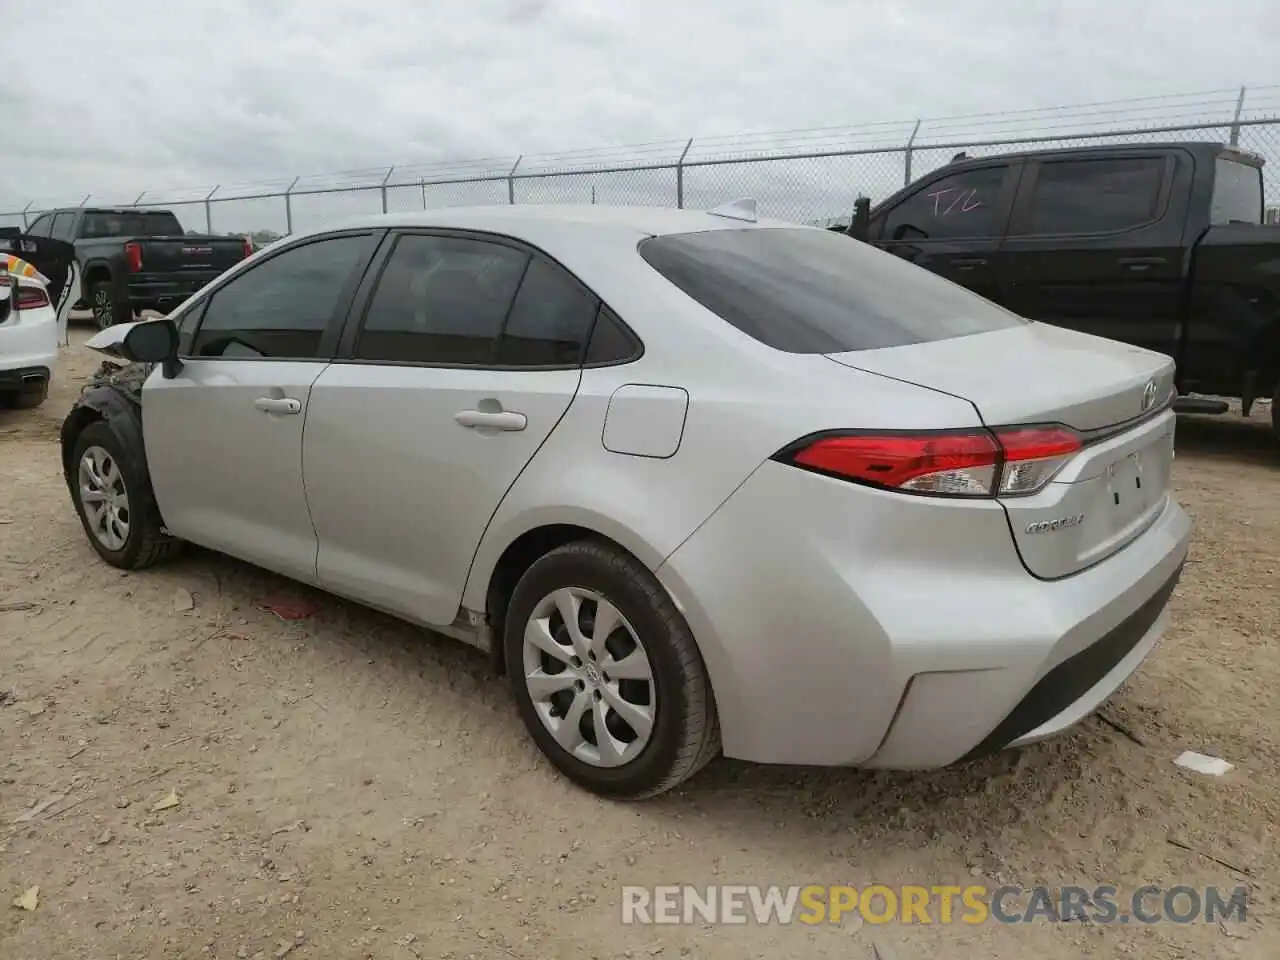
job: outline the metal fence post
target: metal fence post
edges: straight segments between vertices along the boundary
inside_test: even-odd
[[[515,205],[514,180],[515,174],[523,155],[519,155],[512,167],[507,177],[508,195],[508,200],[510,205]]]
[[[1240,129],[1240,123],[1247,87],[1241,86],[1233,118],[1230,134],[1229,142],[1231,146],[1237,146],[1239,141]]]
[[[427,210],[427,196],[425,178],[420,179],[420,184],[422,199],[423,210]]]
[[[211,202],[214,195],[220,187],[220,185],[216,185],[206,196],[203,201],[206,215],[206,233],[212,233],[211,208]]]
[[[292,191],[300,177],[296,176],[284,193],[286,220],[286,236],[291,235],[293,231],[291,196]]]
[[[135,207],[139,206],[143,196],[149,191],[143,190],[135,199],[131,206]]]
[[[693,138],[689,138],[677,162],[676,169],[677,209],[684,209],[684,162],[693,142]]]
[[[395,168],[394,165],[389,167],[386,174],[383,178],[380,186],[381,200],[381,209],[383,214],[388,213],[388,207],[387,184]]]
[[[21,213],[24,226],[24,231],[29,227],[28,212],[35,201],[29,201],[23,209]]]
[[[913,128],[912,132],[904,149],[904,186],[910,184],[912,177],[912,167],[913,145],[921,125],[921,120],[917,119]]]
[[[81,208],[85,207],[92,196],[92,193],[86,195],[79,205]]]

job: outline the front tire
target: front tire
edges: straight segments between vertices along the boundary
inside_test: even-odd
[[[618,548],[599,541],[578,541],[553,550],[532,564],[517,584],[504,618],[504,657],[520,715],[534,741],[557,769],[583,788],[613,799],[638,800],[664,793],[695,774],[720,752],[719,727],[710,683],[691,631],[665,590],[642,564]]]
[[[134,570],[148,567],[172,558],[181,550],[183,543],[163,533],[159,512],[148,480],[135,469],[120,439],[107,423],[99,421],[89,424],[76,439],[71,480],[72,498],[90,544],[104,561],[121,569]]]

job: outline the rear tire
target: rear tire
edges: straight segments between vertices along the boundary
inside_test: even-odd
[[[132,307],[127,303],[117,303],[114,294],[113,283],[109,280],[96,282],[91,289],[91,307],[95,324],[101,331],[115,324],[130,322],[133,316]]]
[[[158,509],[148,480],[135,469],[119,437],[105,421],[90,423],[76,438],[70,483],[73,502],[90,543],[102,559],[113,566],[129,570],[142,569],[171,559],[181,552],[184,543],[163,533]]]
[[[708,675],[688,625],[656,578],[636,559],[609,543],[585,540],[558,547],[535,562],[518,581],[504,618],[504,655],[519,713],[535,743],[562,774],[586,790],[614,799],[637,800],[663,794],[695,774],[720,752],[719,725]],[[560,611],[576,612],[577,629],[572,629]],[[595,635],[603,616],[610,619],[605,635]]]

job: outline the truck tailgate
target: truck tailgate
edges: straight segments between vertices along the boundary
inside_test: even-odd
[[[187,237],[163,238],[150,237],[132,241],[140,245],[142,256],[142,272],[178,275],[188,272],[205,276],[220,274],[246,257],[246,242],[238,237],[197,238]]]

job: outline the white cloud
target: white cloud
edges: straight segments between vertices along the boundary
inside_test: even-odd
[[[512,158],[516,155],[757,131],[1002,110],[1279,82],[1273,40],[1280,28],[1280,7],[1271,0],[1074,2],[762,0],[384,0],[375,4],[346,0],[132,0],[124,5],[98,0],[7,0],[0,39],[0,210],[20,209],[26,201],[76,203],[88,192],[119,203],[146,189],[237,183],[329,171],[480,157]],[[283,218],[281,201],[240,205],[241,219]],[[349,206],[350,199],[305,198],[308,211]],[[191,206],[182,217],[201,227],[204,210]],[[397,193],[395,204],[421,203],[407,187]],[[462,192],[470,199],[489,199],[492,187]],[[586,198],[592,183],[574,185]]]

